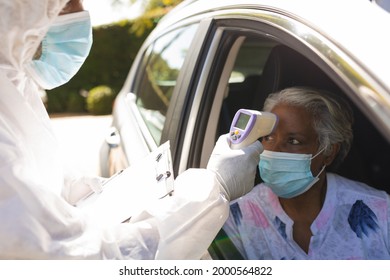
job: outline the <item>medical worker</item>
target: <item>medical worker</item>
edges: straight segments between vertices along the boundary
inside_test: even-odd
[[[64,173],[56,140],[47,114],[39,95],[40,89],[51,89],[66,83],[79,69],[89,52],[92,42],[91,24],[88,12],[84,11],[80,1],[54,0],[0,0],[0,205],[0,258],[5,259],[198,259],[204,253],[217,232],[227,218],[229,201],[249,191],[253,182],[256,167],[262,147],[260,143],[253,144],[244,150],[231,151],[225,137],[220,138],[211,157],[208,169],[190,169],[176,178],[174,195],[161,202],[160,212],[145,210],[128,222],[109,227],[101,225],[98,221],[72,205],[87,192],[100,189],[101,178],[71,178]],[[249,163],[237,165],[235,160]]]

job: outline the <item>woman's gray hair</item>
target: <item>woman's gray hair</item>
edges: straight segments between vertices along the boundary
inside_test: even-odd
[[[266,99],[263,110],[269,112],[277,105],[282,103],[290,105],[303,107],[312,114],[314,119],[313,126],[318,135],[320,145],[319,150],[324,149],[324,154],[328,156],[331,152],[331,144],[340,143],[340,149],[331,166],[337,166],[342,162],[348,153],[352,144],[353,136],[352,126],[353,122],[353,113],[348,103],[338,96],[332,93],[307,87],[291,87],[283,90],[279,92],[270,94]]]

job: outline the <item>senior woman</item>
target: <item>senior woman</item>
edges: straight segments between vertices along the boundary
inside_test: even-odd
[[[231,202],[229,219],[224,226],[224,230],[243,257],[247,259],[390,259],[389,246],[389,197],[386,193],[327,171],[328,166],[341,163],[349,151],[352,140],[352,112],[345,102],[332,94],[309,88],[296,87],[286,89],[270,95],[265,102],[264,111],[270,111],[278,116],[279,122],[273,133],[261,140],[265,151],[260,155],[259,170],[263,182],[243,197]]]

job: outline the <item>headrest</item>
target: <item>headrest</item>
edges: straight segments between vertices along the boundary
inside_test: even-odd
[[[334,83],[318,66],[301,54],[290,48],[283,45],[278,45],[272,49],[264,67],[261,79],[254,102],[258,108],[262,108],[265,99],[268,94],[278,91],[288,87],[297,86],[307,86],[336,92],[340,91]]]

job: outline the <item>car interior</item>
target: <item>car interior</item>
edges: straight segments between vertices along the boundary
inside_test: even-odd
[[[351,179],[363,182],[373,187],[390,192],[388,167],[390,166],[390,146],[388,142],[338,85],[318,66],[299,52],[283,44],[277,43],[272,44],[268,43],[269,51],[260,51],[260,55],[266,55],[265,62],[260,73],[251,74],[245,77],[242,81],[229,84],[229,92],[223,102],[219,121],[217,134],[221,135],[227,132],[236,111],[241,108],[253,109],[261,111],[267,95],[291,86],[306,86],[318,88],[342,95],[348,100],[354,112],[354,141],[348,156],[337,170],[330,171]],[[208,250],[213,259],[238,259],[242,258],[222,230]],[[257,174],[255,185],[261,182],[259,174]],[[248,57],[253,57],[257,54],[251,48],[252,54]],[[241,49],[245,51],[245,42]],[[254,44],[249,38],[248,43]]]

